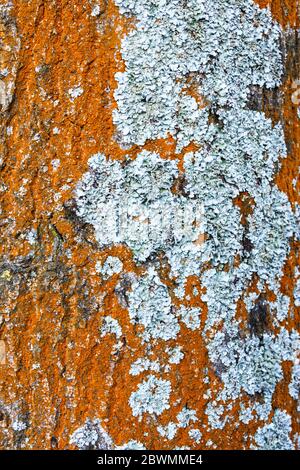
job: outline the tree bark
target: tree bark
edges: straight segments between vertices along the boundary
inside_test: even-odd
[[[172,1],[151,11],[151,1],[73,0],[0,0],[0,163],[1,233],[0,290],[0,449],[83,449],[87,448],[206,449],[296,449],[298,436],[300,271],[299,264],[299,164],[300,108],[299,4],[297,0],[204,2],[204,10],[197,1]],[[126,210],[126,226],[113,227],[110,217]],[[183,212],[189,219],[182,224],[175,218]],[[199,225],[193,214],[200,208],[202,218]],[[154,228],[158,209],[160,226]]]

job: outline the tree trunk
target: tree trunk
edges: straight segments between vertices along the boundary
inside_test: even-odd
[[[297,0],[204,0],[170,0],[166,2],[111,0],[0,0],[0,132],[1,259],[0,264],[0,441],[2,449],[180,449],[296,449],[300,375],[299,356],[300,271],[299,264],[299,142],[300,129],[299,4]]]

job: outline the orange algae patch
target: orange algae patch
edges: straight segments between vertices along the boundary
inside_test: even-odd
[[[6,182],[7,190],[2,196],[5,243],[1,243],[2,256],[10,263],[11,282],[5,287],[7,295],[2,299],[3,310],[10,317],[11,325],[10,331],[1,322],[1,336],[7,344],[8,361],[0,368],[1,398],[8,407],[17,405],[23,415],[29,417],[30,425],[26,431],[27,448],[68,448],[73,422],[77,427],[83,423],[86,416],[106,416],[102,405],[111,389],[110,378],[114,373],[111,367],[110,347],[99,340],[103,309],[110,308],[127,326],[126,336],[129,344],[136,344],[135,333],[128,323],[125,312],[118,306],[111,285],[103,295],[103,288],[94,268],[100,256],[88,228],[84,232],[81,241],[77,240],[72,211],[68,211],[68,202],[76,184],[86,170],[87,161],[94,152],[104,151],[112,158],[121,158],[124,153],[112,138],[115,131],[112,121],[113,93],[115,86],[114,74],[120,67],[118,58],[121,38],[129,26],[111,1],[102,3],[105,7],[98,22],[90,16],[91,8],[87,2],[33,2],[16,1],[12,15],[16,18],[17,28],[21,41],[15,98],[7,115],[3,116],[4,124],[12,129],[3,142],[4,165],[1,178]],[[8,434],[0,427],[1,444],[4,448],[18,446],[12,433]],[[125,260],[125,269],[132,269],[133,265],[127,250],[119,248],[119,253]],[[69,90],[80,85],[83,90],[82,95],[73,100]],[[27,232],[34,229],[36,233],[34,242],[28,243]],[[22,261],[24,265],[21,272],[16,272],[15,264]],[[16,281],[18,289],[17,298],[14,290]],[[22,184],[25,189],[19,194]],[[107,297],[103,307],[103,296]]]
[[[270,8],[273,18],[277,20],[284,28],[290,26],[294,28],[299,26],[299,6],[297,0],[254,0],[261,8]]]
[[[120,40],[133,25],[121,16],[112,1],[103,2],[99,21],[91,17],[88,2],[42,2],[38,0],[27,2],[16,0],[14,12],[22,45],[16,82],[16,96],[4,124],[13,128],[3,144],[4,164],[1,176],[9,189],[1,196],[5,215],[3,238],[5,242],[0,245],[1,254],[9,263],[3,310],[12,323],[10,330],[0,322],[1,334],[7,345],[7,362],[0,366],[1,396],[7,405],[17,404],[30,423],[26,433],[29,448],[68,448],[71,433],[84,423],[87,417],[99,417],[116,445],[135,439],[151,449],[169,449],[170,443],[158,435],[156,421],[146,415],[139,424],[128,403],[129,397],[146,375],[132,376],[129,372],[131,362],[145,355],[145,348],[138,336],[138,328],[130,323],[127,309],[122,306],[115,290],[121,278],[117,274],[104,283],[95,270],[95,264],[110,255],[118,257],[123,263],[125,273],[141,274],[144,270],[135,264],[129,249],[119,246],[99,251],[91,229],[76,219],[70,199],[75,186],[86,170],[88,160],[93,153],[102,152],[109,158],[122,160],[127,154],[133,159],[142,148],[135,145],[129,150],[121,149],[114,139],[116,131],[112,121],[113,93],[116,86],[114,74],[124,67],[120,57]],[[243,447],[245,432],[253,436],[258,426],[253,424],[236,426],[239,416],[239,404],[235,404],[231,413],[233,419],[221,430],[206,432],[207,417],[203,410],[210,399],[204,397],[208,386],[204,381],[205,374],[209,376],[216,397],[223,385],[210,366],[201,330],[192,331],[183,326],[173,346],[181,346],[185,356],[179,364],[163,376],[172,383],[172,400],[170,409],[161,417],[161,425],[175,420],[183,405],[196,410],[199,421],[195,424],[203,433],[201,449],[210,438],[218,448],[234,449]],[[296,72],[292,78],[287,74],[283,88],[284,102],[282,119],[290,149],[288,158],[284,159],[276,183],[288,195],[291,202],[299,201],[299,178],[295,189],[292,182],[296,178],[299,155],[299,123],[296,106],[291,105],[292,82],[297,76]],[[175,155],[176,141],[171,137],[146,143],[143,149],[158,152],[162,158],[177,159],[181,172],[185,153],[199,149],[192,143],[179,155]],[[298,24],[294,2],[284,1],[285,8],[279,8],[279,2],[259,1],[261,7],[270,6],[274,17],[285,26]],[[188,305],[201,308],[201,329],[205,323],[208,307],[201,300],[202,287],[198,277],[192,276],[187,280],[186,291],[190,298]],[[286,380],[290,375],[290,363],[283,364],[285,378],[276,388],[273,405],[292,413],[294,431],[297,423],[292,398],[286,404]],[[291,297],[294,288],[293,273],[299,262],[297,251],[299,247],[294,244],[284,270],[281,291]],[[113,334],[101,342],[100,331],[104,314],[117,318],[122,330],[121,346],[117,350]],[[252,211],[253,203],[245,194],[233,202],[240,207],[242,224]],[[180,429],[171,445],[196,447],[185,429]],[[20,445],[15,435],[5,433],[0,425],[0,438],[4,448]],[[168,267],[162,263],[160,273],[162,281],[167,285],[172,286]],[[153,359],[166,357],[165,343],[156,344]],[[238,303],[237,316],[248,322],[243,301]],[[201,105],[205,106],[192,84],[187,90]],[[74,100],[68,91],[80,86],[84,92]],[[33,245],[25,235],[31,227],[37,231]],[[22,259],[25,267],[19,272],[14,266]],[[290,329],[295,325],[291,317],[287,322]],[[256,291],[254,282],[248,291]],[[172,299],[176,306],[181,305],[178,300]],[[27,192],[19,191],[23,185]],[[274,300],[271,292],[268,300]]]

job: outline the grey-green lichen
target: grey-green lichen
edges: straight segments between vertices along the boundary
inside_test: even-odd
[[[114,334],[118,340],[122,335],[122,330],[119,324],[118,320],[110,316],[104,316],[103,319],[101,329],[101,336],[103,337],[107,335],[108,334]]]
[[[145,340],[160,338],[164,340],[175,339],[179,331],[179,324],[172,310],[172,303],[166,286],[160,280],[155,270],[151,267],[146,275],[136,280],[132,286],[132,290],[129,294],[129,312],[130,318],[133,323],[138,323],[144,327],[143,336]]]
[[[197,444],[201,443],[202,433],[200,430],[201,429],[193,428],[189,430],[188,434],[191,439]]]
[[[122,243],[131,249],[136,262],[144,267],[143,273],[133,279],[128,297],[130,322],[142,326],[140,336],[154,348],[158,340],[167,342],[176,339],[183,323],[192,330],[200,329],[201,313],[199,308],[189,307],[185,289],[187,278],[192,275],[198,276],[204,289],[201,298],[208,308],[206,321],[202,333],[207,346],[211,366],[222,383],[220,394],[214,394],[215,381],[205,393],[210,400],[206,408],[209,429],[222,428],[233,419],[232,413],[233,403],[244,395],[250,397],[250,406],[240,405],[240,420],[245,423],[255,420],[268,420],[272,412],[272,398],[276,386],[283,376],[282,361],[295,361],[289,391],[296,400],[299,372],[294,358],[300,341],[297,333],[286,331],[285,323],[294,308],[279,287],[292,238],[299,236],[297,213],[293,212],[287,196],[275,185],[274,178],[286,153],[283,130],[280,124],[275,125],[263,113],[248,109],[248,100],[251,87],[275,88],[280,84],[283,68],[280,46],[280,28],[267,9],[261,9],[251,0],[139,0],[115,0],[122,14],[136,17],[135,28],[124,37],[121,51],[126,70],[116,74],[118,85],[115,91],[117,106],[112,115],[117,129],[116,140],[126,148],[170,135],[175,139],[177,154],[194,141],[200,149],[185,154],[183,171],[179,170],[176,161],[163,158],[157,153],[141,150],[135,160],[112,161],[99,154],[91,158],[89,170],[83,177],[76,190],[78,216],[95,227],[95,236],[100,246]],[[141,418],[146,412],[158,416],[170,406],[171,385],[169,381],[150,374],[131,395],[129,402],[134,416]],[[282,421],[282,432],[274,441],[277,448],[290,448],[289,419],[285,412],[275,412],[273,422],[259,429],[255,438],[259,448],[269,448],[269,436],[277,433],[278,423]],[[160,375],[167,370],[165,365],[146,357],[133,362],[131,373],[135,376],[146,369]],[[160,277],[154,258],[158,252],[163,253],[169,265],[174,287],[167,286]],[[245,304],[249,321],[249,331],[244,334],[242,321],[236,317],[238,300]],[[246,223],[241,224],[241,210],[235,202],[239,197],[247,197],[251,207]],[[176,435],[177,423],[170,422],[166,427],[158,428],[161,434],[172,439]],[[174,184],[180,177],[184,184],[184,191],[175,193]],[[257,281],[256,292],[245,293],[255,277]],[[294,305],[300,304],[297,282],[294,292]],[[276,301],[266,302],[266,293],[272,291]],[[266,316],[277,333],[268,331]],[[191,83],[199,99],[188,93]],[[182,305],[178,308],[172,304],[173,295]],[[173,218],[178,212],[189,217]],[[202,438],[197,432],[194,440]]]
[[[152,361],[147,358],[142,357],[142,358],[137,359],[131,366],[130,370],[130,374],[134,376],[138,375],[145,371],[149,371],[158,372],[160,371],[160,364],[157,360],[153,361],[152,359]]]
[[[181,252],[187,253],[198,239],[203,230],[202,223],[202,210],[201,199],[173,193],[172,188],[174,183],[179,174],[176,162],[164,160],[158,154],[145,151],[141,151],[135,160],[128,160],[124,167],[119,161],[109,161],[101,154],[97,154],[89,159],[89,169],[77,186],[76,191],[77,213],[85,222],[93,225],[95,229],[95,236],[101,246],[122,243],[130,247],[137,261],[144,262],[151,255],[159,250],[171,250],[177,258]]]
[[[192,330],[196,330],[199,329],[200,325],[200,318],[201,312],[199,308],[181,306],[178,312],[178,315],[183,323],[189,328]]]
[[[158,426],[157,429],[160,435],[168,440],[174,439],[179,429],[183,429],[188,427],[191,424],[197,421],[197,419],[195,410],[190,409],[185,407],[176,415],[176,422],[170,422],[164,426]]]
[[[111,439],[107,432],[103,428],[99,419],[91,420],[87,419],[84,425],[76,429],[71,436],[70,440],[70,444],[76,445],[80,450],[101,449],[111,449],[113,444]]]
[[[130,441],[120,446],[116,446],[115,449],[118,450],[146,450],[146,447],[141,443],[135,440],[130,440]]]
[[[101,275],[104,280],[106,280],[115,274],[119,274],[123,269],[123,264],[121,260],[119,258],[111,256],[108,256],[102,265],[99,261],[96,264],[96,272]]]
[[[289,385],[289,392],[292,398],[293,398],[298,401],[299,406],[298,407],[299,412],[300,410],[300,367],[299,358],[297,358],[294,365],[292,369],[291,381]],[[297,352],[299,356],[300,347]]]
[[[142,450],[146,448],[139,441],[132,440],[117,447],[107,432],[102,426],[100,420],[96,418],[95,420],[87,419],[84,424],[84,425],[76,429],[73,433],[70,438],[70,444],[74,445],[80,450]]]
[[[256,446],[253,447],[264,450],[290,450],[294,449],[294,446],[290,436],[292,431],[291,424],[291,418],[286,411],[279,410],[275,410],[273,418],[270,424],[267,424],[258,429],[255,435]]]
[[[154,139],[164,137],[169,133],[176,138],[178,150],[194,140],[200,142],[206,133],[208,108],[199,108],[195,99],[186,93],[187,77],[192,74],[196,75],[199,93],[216,108],[245,106],[250,85],[273,87],[279,83],[282,70],[281,58],[278,46],[280,28],[272,22],[269,10],[261,9],[251,1],[223,0],[177,0],[153,2],[148,0],[138,1],[116,0],[121,12],[137,18],[136,28],[125,37],[122,43],[122,56],[126,64],[126,71],[115,75],[119,84],[114,96],[119,106],[113,115],[123,143],[143,145],[147,139]]]
[[[171,385],[170,381],[158,378],[151,374],[148,378],[139,384],[137,390],[132,393],[129,400],[129,403],[132,409],[133,416],[141,417],[145,413],[158,416],[170,407],[169,401],[171,390]]]
[[[299,336],[296,332],[289,333],[283,328],[277,336],[265,333],[261,338],[254,336],[242,337],[237,324],[233,324],[227,329],[216,333],[212,341],[208,344],[209,356],[225,386],[218,395],[216,402],[229,403],[239,398],[244,391],[249,397],[261,396],[259,403],[254,400],[251,409],[255,414],[250,413],[253,420],[255,416],[263,420],[267,419],[272,409],[272,399],[277,383],[283,378],[282,361],[294,361],[295,351],[299,350],[300,343]],[[223,419],[212,418],[213,407],[210,402],[207,412],[213,428],[220,428],[225,424]]]

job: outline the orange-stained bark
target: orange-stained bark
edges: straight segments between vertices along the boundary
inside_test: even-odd
[[[122,16],[112,0],[100,0],[101,13],[91,17],[92,2],[77,0],[69,1],[15,0],[9,18],[0,22],[1,43],[6,52],[1,55],[1,69],[15,61],[16,67],[13,96],[7,108],[0,110],[1,139],[0,144],[1,251],[0,278],[1,305],[0,314],[0,338],[5,346],[6,361],[0,365],[0,448],[55,449],[75,448],[70,443],[70,435],[88,419],[99,418],[116,446],[133,439],[152,449],[169,448],[159,434],[154,420],[150,417],[139,422],[134,416],[127,400],[147,373],[135,377],[129,374],[130,365],[146,351],[137,334],[137,328],[128,320],[128,311],[120,302],[117,286],[120,280],[118,273],[104,283],[100,282],[94,265],[109,255],[117,255],[123,263],[125,272],[142,273],[144,268],[136,264],[129,248],[120,245],[100,251],[91,227],[76,219],[73,198],[74,188],[87,169],[87,161],[95,152],[103,152],[109,158],[123,161],[127,154],[133,159],[142,148],[136,145],[128,151],[119,147],[111,112],[116,106],[113,96],[116,86],[115,73],[125,68],[119,51],[121,39],[135,24]],[[282,86],[273,97],[265,91],[258,98],[258,107],[275,121],[283,124],[288,152],[276,179],[278,187],[287,194],[291,203],[300,203],[299,153],[300,121],[297,115],[297,105],[292,102],[293,84],[300,76],[300,68],[297,29],[299,25],[297,0],[256,1],[262,8],[269,6],[273,16],[285,29],[285,40],[282,46],[286,56],[286,69]],[[185,404],[196,411],[205,441],[211,439],[218,449],[238,449],[251,444],[244,441],[245,433],[253,437],[258,423],[241,424],[236,429],[236,421],[228,422],[222,430],[211,431],[206,435],[205,427],[207,423],[204,374],[208,374],[216,396],[223,384],[210,366],[201,330],[191,331],[183,326],[177,339],[170,346],[181,345],[186,357],[164,376],[172,383],[172,407],[161,418],[161,425],[175,420],[182,406],[175,403],[184,397]],[[274,405],[287,410],[292,417],[293,432],[298,431],[295,401],[288,395],[287,386],[291,372],[291,362],[284,363],[284,378],[277,386],[274,396]],[[282,292],[293,300],[295,266],[299,265],[299,244],[293,242],[281,286]],[[100,332],[104,311],[119,319],[123,334],[119,351],[114,348],[114,339],[109,336],[101,340]],[[163,158],[182,160],[185,153],[198,147],[193,144],[175,157],[175,140],[171,137],[146,144],[143,149],[160,151]],[[207,308],[200,295],[203,290],[198,276],[191,276],[188,281],[189,306],[202,308],[201,329],[206,321]],[[194,445],[186,429],[180,429],[172,443],[173,448]],[[251,202],[246,194],[236,201],[245,223],[251,211]],[[168,265],[162,255],[159,270],[166,286],[171,284]],[[28,425],[25,431],[13,431],[12,424],[16,412]],[[246,333],[248,328],[244,304],[240,300],[236,317],[244,320]],[[80,85],[85,93],[73,100],[69,90]],[[153,359],[165,357],[166,353],[163,345],[156,347]],[[288,328],[296,327],[299,320],[299,307],[293,320],[289,319]],[[37,235],[33,242],[28,242],[28,233],[34,229]],[[18,51],[12,23],[21,43]],[[254,278],[250,291],[256,291]],[[192,84],[189,93],[195,96]]]
[[[256,3],[263,8],[269,7],[271,11],[273,16],[282,26],[286,27],[290,26],[293,28],[299,28],[299,6],[296,0],[256,0]]]

